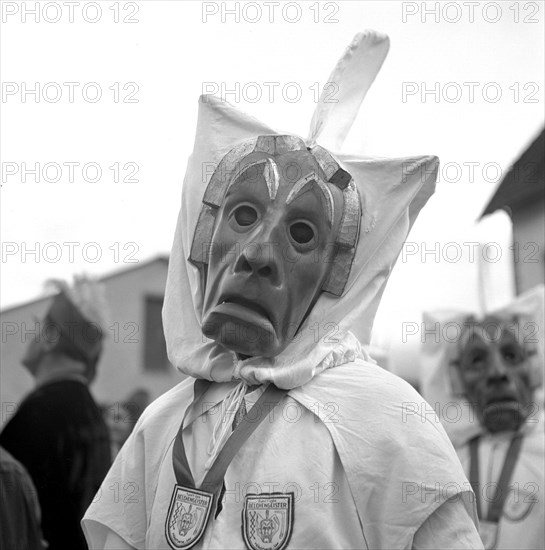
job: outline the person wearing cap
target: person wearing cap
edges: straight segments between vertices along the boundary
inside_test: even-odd
[[[76,279],[72,288],[61,282],[56,283],[61,292],[54,297],[48,312],[40,325],[39,334],[30,342],[22,362],[35,379],[36,387],[23,401],[0,435],[0,444],[27,468],[36,487],[42,512],[43,534],[51,550],[88,548],[79,522],[94,497],[111,463],[108,431],[99,409],[87,387],[94,377],[102,348],[101,299],[100,289],[95,281],[82,277]]]
[[[422,393],[436,409],[457,450],[460,459],[475,493],[482,541],[486,549],[541,549],[545,538],[545,509],[543,500],[545,448],[543,401],[544,337],[543,330],[544,286],[539,286],[523,294],[506,307],[478,318],[466,312],[430,312],[425,314],[426,338],[423,348],[423,376]]]
[[[353,548],[480,548],[470,487],[462,488],[465,476],[441,425],[403,417],[403,401],[423,401],[408,384],[377,366],[367,352],[373,318],[389,273],[420,208],[432,194],[438,166],[435,156],[388,160],[367,159],[337,153],[365,95],[388,52],[388,37],[371,31],[356,35],[329,79],[338,89],[338,103],[319,102],[308,139],[279,133],[213,96],[201,97],[195,145],[182,190],[182,204],[170,259],[163,318],[170,360],[188,378],[147,407],[103,484],[135,482],[139,492],[130,503],[104,498],[92,504],[82,521],[90,548],[182,549],[195,548],[270,550]]]

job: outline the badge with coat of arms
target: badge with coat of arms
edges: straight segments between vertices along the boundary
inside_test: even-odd
[[[282,550],[286,548],[292,533],[294,517],[294,493],[263,493],[261,494],[249,494],[245,496],[244,508],[242,514],[242,528],[244,541],[250,550]]]
[[[200,539],[206,527],[210,513],[213,501],[213,494],[195,489],[190,489],[176,484],[173,493],[165,525],[166,537],[169,544],[174,550],[185,550],[194,546]]]

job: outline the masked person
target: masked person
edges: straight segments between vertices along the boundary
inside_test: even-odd
[[[424,373],[423,394],[439,413],[442,421],[453,441],[475,493],[483,543],[486,549],[540,549],[545,539],[545,514],[543,501],[545,452],[543,426],[543,287],[538,287],[521,296],[512,304],[481,319],[465,314],[439,313],[426,315],[426,341],[424,345]]]
[[[90,504],[111,464],[108,431],[99,409],[89,392],[88,385],[93,380],[102,348],[103,298],[96,282],[82,277],[76,278],[73,288],[61,282],[56,283],[61,292],[55,296],[35,338],[29,344],[23,363],[35,379],[36,387],[23,401],[0,435],[0,444],[26,467],[36,487],[41,508],[43,534],[50,550],[83,549],[87,547],[80,523],[85,510]]]
[[[429,157],[385,161],[329,153],[325,146],[339,149],[365,94],[387,54],[388,37],[370,31],[356,36],[329,79],[338,89],[337,103],[319,102],[307,140],[279,133],[213,96],[201,97],[195,145],[184,182],[182,201],[169,267],[163,318],[170,360],[191,377],[148,406],[103,483],[103,496],[109,485],[133,483],[136,493],[125,499],[102,498],[91,506],[83,521],[91,548],[242,548],[281,550],[285,548],[479,548],[480,541],[474,524],[470,490],[449,440],[439,425],[403,418],[403,401],[425,403],[408,384],[374,364],[367,352],[372,322],[385,282],[417,213],[432,193],[437,171],[437,158]]]

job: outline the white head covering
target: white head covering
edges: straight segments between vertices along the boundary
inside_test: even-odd
[[[342,298],[322,293],[294,339],[282,353],[272,358],[254,357],[240,362],[233,352],[204,337],[201,331],[203,295],[198,269],[188,261],[203,196],[211,176],[222,157],[241,141],[263,135],[280,133],[214,96],[201,96],[194,151],[189,160],[182,190],[182,201],[169,266],[163,317],[169,359],[179,370],[191,376],[222,382],[241,380],[251,385],[272,382],[282,389],[291,389],[307,382],[319,372],[339,362],[353,360],[357,354],[367,357],[360,344],[369,345],[373,320],[387,279],[416,216],[433,192],[438,166],[438,159],[432,156],[386,160],[344,155],[339,151],[364,97],[386,57],[389,45],[388,37],[371,30],[356,35],[327,81],[336,83],[338,103],[329,103],[322,97],[313,115],[307,146],[318,144],[329,149],[344,170],[351,174],[359,190],[363,214],[358,244],[349,278]]]
[[[471,312],[437,311],[424,313],[425,340],[422,347],[421,380],[421,394],[436,411],[454,445],[458,447],[484,431],[473,408],[464,394],[454,363],[458,358],[461,329],[471,316]],[[541,409],[543,405],[543,382],[545,365],[544,334],[544,304],[545,286],[539,285],[516,298],[512,303],[500,309],[486,314],[510,323],[516,316],[519,321],[519,338],[532,354],[530,358],[532,378],[538,388],[534,396],[534,401]]]

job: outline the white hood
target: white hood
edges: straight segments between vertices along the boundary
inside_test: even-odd
[[[292,389],[306,383],[318,373],[333,365],[352,360],[358,355],[369,359],[364,348],[369,344],[374,317],[388,278],[416,216],[434,191],[438,162],[434,156],[393,159],[374,159],[342,154],[340,149],[367,91],[387,55],[389,44],[387,36],[368,30],[354,38],[328,80],[338,85],[338,103],[318,102],[312,121],[307,146],[318,144],[328,149],[343,168],[352,175],[361,197],[363,217],[354,261],[343,296],[338,298],[323,292],[301,327],[296,339],[280,354],[273,358],[254,357],[240,362],[234,353],[204,337],[201,328],[204,290],[201,286],[198,269],[188,261],[203,196],[213,171],[225,154],[241,141],[267,134],[282,134],[214,96],[201,96],[194,151],[189,160],[182,190],[182,202],[170,259],[163,316],[169,359],[180,371],[191,376],[222,382],[241,380],[251,385],[272,382],[282,389]]]

